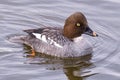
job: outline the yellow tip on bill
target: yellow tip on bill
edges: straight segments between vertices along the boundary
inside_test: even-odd
[[[98,36],[95,31],[94,33],[93,31],[93,35],[94,37]]]

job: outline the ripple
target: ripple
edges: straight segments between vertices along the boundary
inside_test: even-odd
[[[116,38],[115,34],[111,34],[115,31],[111,30],[113,31],[105,29],[106,28],[110,25],[102,25],[101,23],[101,25],[93,23],[95,26],[98,26],[95,31],[97,31],[98,35],[99,35],[98,38],[94,38],[90,41],[95,43],[93,44],[95,49],[94,50],[93,56],[94,54],[93,61],[95,61],[97,63],[99,61],[104,61],[105,59],[109,59],[115,55],[116,55],[115,52],[116,54],[118,49],[119,43],[118,45],[117,36]]]
[[[41,80],[54,80],[52,79],[59,80],[66,80],[66,78],[68,78],[72,80],[79,79],[83,79],[85,78],[81,75],[86,75],[90,73],[90,77],[85,79],[93,78],[90,80],[98,80],[99,76],[101,79],[101,75],[105,75],[104,76],[102,80],[113,78],[113,80],[117,79],[118,78],[119,80],[120,74],[119,76],[120,68],[119,70],[120,65],[119,60],[120,62],[120,42],[119,44],[120,39],[119,37],[120,35],[119,30],[120,32],[119,23],[120,16],[119,11],[119,1],[114,0],[104,1],[106,0],[98,1],[93,0],[91,1],[95,3],[92,3],[88,1],[81,0],[77,1],[68,0],[64,1],[59,0],[55,1],[35,0],[2,0],[0,3],[0,45],[0,63],[1,61],[0,70],[1,71],[0,78],[2,80],[14,79],[21,80],[28,80],[32,79]],[[38,58],[34,58],[30,59],[22,56],[26,52],[23,48],[23,46],[19,46],[19,44],[16,44],[16,45],[6,41],[6,36],[10,35],[11,34],[25,34],[21,31],[25,29],[44,27],[44,26],[57,27],[63,27],[65,19],[66,19],[71,13],[79,11],[80,11],[84,13],[88,20],[89,24],[90,27],[95,31],[96,31],[99,36],[94,38],[92,37],[88,37],[88,38],[93,45],[94,47],[94,51],[93,56],[91,61],[90,59],[90,64],[86,64],[86,66],[83,65],[85,64],[81,64],[79,60],[75,62],[72,60],[66,60],[64,64],[64,60],[48,59],[42,58],[44,57]],[[27,64],[32,61],[34,62],[32,63],[38,63],[42,62],[44,64]],[[68,64],[71,62],[75,63],[79,63],[76,65],[72,64]],[[93,76],[91,74],[94,74],[94,73],[98,73]],[[57,73],[57,78],[56,76]]]

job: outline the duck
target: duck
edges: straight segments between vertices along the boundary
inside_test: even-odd
[[[98,36],[88,25],[87,19],[86,19],[85,15],[81,12],[76,12],[72,14],[65,20],[64,28],[52,27],[46,27],[34,29],[30,29],[24,30],[23,31],[27,33],[27,35],[21,36],[19,38],[23,44],[30,46],[32,49],[32,51],[31,56],[35,56],[37,52],[52,56],[57,57],[63,58],[74,57],[78,57],[83,56],[89,54],[91,54],[93,51],[93,47],[91,43],[85,38],[81,35],[84,34],[86,34],[91,36],[94,37]]]

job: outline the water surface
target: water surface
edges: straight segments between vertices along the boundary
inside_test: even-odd
[[[120,32],[119,34],[120,28],[120,1],[116,0],[99,0],[101,1],[93,0],[88,1],[86,0],[80,0],[76,1],[70,0],[56,0],[49,1],[41,0],[1,0],[0,3],[0,64],[0,80],[119,80],[120,78],[120,41]],[[77,59],[69,60],[59,59],[48,57],[42,56],[34,58],[32,58],[24,57],[26,53],[30,51],[30,49],[26,49],[26,46],[21,45],[19,44],[15,44],[8,41],[7,40],[7,36],[11,35],[12,34],[25,34],[22,30],[26,29],[37,28],[46,26],[55,27],[63,27],[65,19],[71,14],[78,11],[83,12],[87,18],[88,20],[89,25],[92,29],[98,33],[99,37],[95,38],[91,37],[87,37],[89,38],[91,43],[94,45],[94,49],[93,56],[89,55],[88,56],[83,58],[88,60],[87,61],[81,62],[81,60]]]

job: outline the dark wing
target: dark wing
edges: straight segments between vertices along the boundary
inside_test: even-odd
[[[45,32],[49,32],[47,33],[52,32],[58,31],[61,32],[61,29],[59,28],[54,27],[56,28],[54,28],[48,27],[46,28],[42,28],[34,29],[22,30],[25,32],[29,34],[33,33],[37,33],[41,34]]]
[[[34,33],[42,33],[45,28],[37,28],[39,29],[34,29],[22,30],[25,32],[29,34]]]
[[[55,45],[62,45],[60,46],[64,45],[67,41],[70,41],[65,37],[64,37],[62,33],[62,29],[58,28],[38,28],[40,29],[35,29],[23,30],[26,32],[32,37],[33,35],[33,37],[43,41],[50,44]]]
[[[22,30],[25,32],[29,34],[29,36],[34,37],[32,38],[36,38],[35,34],[34,36],[33,33],[37,33],[41,34],[44,33],[45,28],[37,28],[39,29],[34,29]]]

